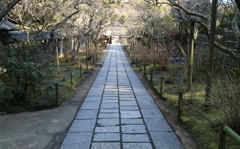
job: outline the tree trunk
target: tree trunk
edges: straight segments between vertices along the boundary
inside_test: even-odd
[[[86,64],[86,70],[88,70],[88,62],[87,58],[88,58],[89,44],[89,39],[87,37],[86,42],[86,56],[85,60]]]
[[[209,105],[210,101],[211,93],[211,79],[213,72],[213,58],[215,43],[214,45],[215,38],[216,22],[217,6],[217,4],[218,0],[214,0],[212,1],[211,16],[211,22],[210,31],[209,48],[209,53],[207,70],[206,81],[206,88],[205,93],[206,93],[205,97],[205,101],[206,105]]]
[[[190,42],[189,53],[188,68],[188,90],[191,90],[192,86],[192,80],[193,66],[193,62],[194,46],[194,28],[195,22],[193,21],[191,22],[190,37]]]
[[[95,55],[93,55],[94,59],[93,57],[93,63],[95,63],[98,59],[98,43],[96,42],[94,42],[95,52],[94,51]]]
[[[75,38],[73,38],[72,41],[71,54],[71,62],[74,62],[75,64],[76,60],[76,46],[77,42]]]

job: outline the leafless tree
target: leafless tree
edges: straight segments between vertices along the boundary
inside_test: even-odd
[[[0,5],[0,20],[2,20],[9,12],[10,11],[11,11],[16,4],[20,1],[22,0],[16,0],[8,1],[2,0],[2,1]]]
[[[193,21],[198,24],[198,29],[205,33],[209,38],[210,36],[210,13],[211,9],[210,8],[211,4],[209,1],[205,3],[202,3],[204,2],[199,0],[193,1],[195,5],[185,6],[181,3],[181,0],[176,1],[172,0],[168,0],[168,2],[163,2],[159,0],[146,0],[147,2],[158,6],[167,5],[172,7],[175,11],[174,11],[179,22],[183,24],[182,27],[185,27],[183,26],[188,27],[189,22]],[[214,41],[215,47],[216,47],[230,56],[234,59],[238,61],[240,61],[240,55],[238,54],[240,50],[240,36],[239,21],[240,15],[239,10],[239,0],[230,0],[226,3],[220,0],[220,3],[218,3],[218,9],[227,8],[225,11],[234,11],[235,13],[234,19],[228,21],[232,21],[231,26],[232,24],[232,30],[233,28],[238,43],[236,49],[229,48],[225,46],[221,43]],[[191,31],[187,28],[186,28],[187,34]],[[227,7],[226,5],[231,6],[233,7]],[[218,14],[219,17],[222,14]]]
[[[23,28],[30,30],[45,30],[50,31],[62,27],[62,25],[69,21],[71,19],[76,15],[81,12],[81,5],[85,4],[89,4],[88,1],[79,1],[73,0],[75,1],[65,0],[66,1],[61,0],[57,0],[49,1],[41,0],[37,2],[36,2],[32,0],[22,0],[16,4],[14,8],[10,11],[8,16],[12,22],[18,24]]]
[[[87,43],[93,43],[94,47],[91,48],[93,48],[90,56],[93,57],[95,57],[96,56],[91,54],[96,53],[97,53],[98,45],[98,39],[102,38],[101,37],[101,34],[105,34],[103,32],[105,27],[109,26],[110,24],[109,20],[113,13],[111,10],[111,8],[108,4],[104,3],[101,2],[103,1],[94,1],[90,6],[85,8],[82,20],[83,20],[83,25],[84,34],[88,41],[90,41]]]

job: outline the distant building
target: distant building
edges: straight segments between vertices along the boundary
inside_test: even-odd
[[[0,41],[5,44],[7,41],[7,40],[9,37],[10,36],[8,32],[11,31],[15,31],[19,29],[17,26],[10,22],[6,19],[4,17],[4,20],[3,18],[1,22],[0,20]]]
[[[9,31],[18,30],[19,28],[12,23],[7,20],[8,19],[3,19],[0,23],[0,31]]]
[[[19,42],[27,40],[29,38],[29,40],[37,40],[35,41],[49,40],[50,38],[50,32],[33,33],[30,34],[28,38],[28,36],[26,32],[24,31],[9,31],[10,38],[12,41],[13,42]]]

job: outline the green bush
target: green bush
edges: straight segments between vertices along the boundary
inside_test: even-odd
[[[31,43],[17,43],[19,44],[14,44],[3,46],[1,46],[0,55],[0,66],[1,70],[0,75],[0,81],[1,85],[0,94],[0,104],[14,104],[18,105],[25,102],[34,101],[36,96],[40,94],[43,87],[48,87],[53,85],[51,80],[53,76],[54,68],[51,63],[52,53],[41,47],[41,44]]]

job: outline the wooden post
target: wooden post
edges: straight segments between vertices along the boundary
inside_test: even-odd
[[[144,77],[146,77],[146,65],[144,63]]]
[[[70,75],[71,81],[71,85],[73,85],[73,72],[71,72]]]
[[[132,56],[130,57],[131,65],[133,66],[134,61],[134,57]]]
[[[182,103],[183,97],[183,93],[181,90],[179,93],[178,107],[178,117],[181,117],[182,109]]]
[[[136,67],[138,67],[138,58],[136,58]]]
[[[55,83],[55,92],[56,96],[55,103],[57,106],[59,102],[59,84],[57,83]]]
[[[164,77],[161,77],[161,82],[160,91],[160,95],[163,95],[164,91]]]
[[[58,55],[62,56],[63,54],[63,40],[60,40],[60,54]]]
[[[57,71],[59,71],[59,58],[58,47],[56,46],[55,48],[57,61]]]
[[[98,61],[99,50],[98,52],[97,50],[95,57],[95,61]]]
[[[86,58],[86,68],[87,72],[89,69],[88,64],[88,60]]]
[[[208,63],[207,67],[206,82],[205,97],[205,101],[206,105],[209,105],[210,101],[211,93],[211,79],[213,71],[213,61],[214,53],[215,43],[214,45],[215,39],[216,26],[217,10],[217,6],[218,0],[212,0],[211,15],[210,31],[209,46]]]
[[[80,69],[79,67],[80,71],[80,78],[82,78],[82,64],[80,64]]]
[[[223,129],[223,128],[225,124],[224,123],[220,123],[219,128],[219,136],[218,145],[218,149],[225,149],[226,135],[226,134]]]
[[[89,64],[93,67],[94,62],[94,58],[93,56],[90,60],[91,63]]]
[[[88,70],[88,61],[87,57],[88,59],[89,46],[89,39],[87,37],[86,44],[86,56],[85,61],[86,59],[85,63],[86,61],[86,70]]]
[[[151,68],[150,73],[150,83],[153,84],[153,70]]]

